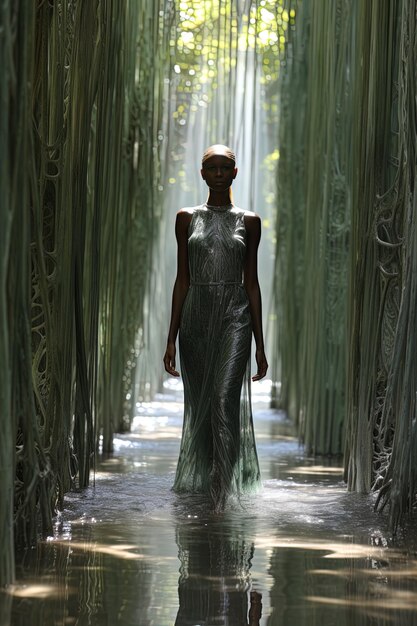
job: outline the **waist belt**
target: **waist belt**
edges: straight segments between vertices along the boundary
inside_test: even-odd
[[[207,282],[203,282],[191,281],[189,286],[210,286],[237,285],[243,287],[243,283],[240,281],[229,281]]]

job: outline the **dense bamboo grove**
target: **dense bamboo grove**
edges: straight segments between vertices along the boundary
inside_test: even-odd
[[[348,430],[349,440],[348,450],[349,488],[366,491],[370,485],[379,492],[380,505],[389,504],[391,523],[394,529],[415,503],[417,489],[416,478],[416,410],[417,374],[415,356],[417,348],[416,322],[417,290],[417,191],[415,187],[416,167],[416,93],[415,70],[417,43],[415,3],[409,0],[398,0],[383,5],[375,1],[362,6],[359,14],[358,39],[366,62],[361,67],[361,85],[360,112],[356,143],[362,147],[357,152],[358,173],[353,189],[355,211],[353,217],[351,264],[351,283],[349,296],[351,343],[349,354],[348,388],[349,394]]]
[[[262,111],[270,126],[277,117],[275,102],[280,53],[290,18],[281,3],[248,1],[142,2],[93,1],[16,3],[2,2],[0,29],[2,80],[1,140],[1,180],[4,191],[1,215],[0,351],[6,376],[1,387],[1,477],[4,496],[0,503],[2,561],[0,567],[0,584],[13,579],[13,524],[18,544],[33,544],[39,534],[51,531],[52,515],[69,489],[88,485],[100,439],[103,451],[111,452],[113,433],[130,427],[136,400],[150,395],[160,381],[160,359],[166,324],[163,272],[165,247],[159,231],[163,223],[162,196],[173,199],[166,187],[169,161],[169,185],[185,175],[181,163],[191,153],[194,166],[205,142],[229,140],[236,133],[235,147],[250,155],[249,167],[258,153],[260,100],[267,95]],[[204,124],[205,134],[196,134],[199,107],[209,112]],[[253,121],[253,132],[244,133],[246,120]],[[248,102],[241,98],[242,89],[252,94]]]
[[[280,355],[282,389],[280,401],[297,423],[308,452],[320,454],[337,454],[343,450],[343,426],[346,410],[345,382],[346,374],[346,300],[348,252],[348,237],[351,215],[350,181],[354,165],[351,158],[352,98],[352,59],[355,54],[352,26],[354,19],[354,2],[344,0],[335,2],[298,3],[297,27],[290,45],[281,91],[281,122],[279,184],[279,208],[277,224],[276,290],[279,330],[274,358]]]
[[[162,3],[108,2],[3,2],[1,9],[1,65],[3,71],[1,95],[1,241],[0,348],[4,375],[1,387],[1,548],[0,583],[13,579],[13,516],[18,543],[33,544],[39,531],[50,532],[52,515],[67,489],[87,486],[100,431],[105,451],[112,449],[112,432],[123,427],[124,405],[144,328],[143,308],[149,282],[153,243],[156,239],[160,203],[158,191],[160,164],[157,131],[161,126],[162,74],[168,59],[165,29],[170,27],[170,10],[160,15]]]
[[[289,49],[285,82],[282,91],[281,159],[279,176],[280,214],[277,226],[277,294],[281,318],[276,355],[280,354],[283,383],[281,401],[298,423],[309,452],[342,453],[345,444],[348,488],[359,491],[378,490],[380,507],[388,503],[393,529],[416,502],[416,438],[415,427],[417,379],[415,362],[416,344],[416,272],[417,268],[415,175],[416,169],[416,116],[415,93],[416,25],[415,4],[412,0],[371,1],[345,0],[330,3],[323,1],[299,3],[296,32]]]
[[[27,87],[27,77],[31,71],[31,49],[33,45],[33,27],[34,11],[20,4],[2,3],[0,25],[10,36],[0,36],[0,66],[4,68],[2,78],[0,120],[0,147],[2,154],[0,161],[0,183],[2,191],[0,205],[0,249],[1,253],[0,276],[0,354],[3,371],[0,394],[0,475],[2,490],[0,501],[0,534],[1,540],[0,583],[8,582],[13,578],[14,570],[13,543],[13,499],[16,461],[14,452],[18,427],[23,420],[31,420],[34,413],[33,400],[31,394],[31,359],[29,314],[30,306],[30,292],[28,288],[30,281],[28,256],[29,252],[29,242],[28,221],[25,217],[29,203],[29,185],[22,187],[20,164],[27,162],[31,148],[29,127],[31,100]],[[14,50],[12,24],[19,23],[22,40],[21,45]],[[33,456],[36,443],[29,435],[29,453]],[[45,470],[44,458],[39,458],[40,472]],[[33,500],[33,489],[28,489],[27,501]],[[18,487],[26,479],[20,472]],[[11,419],[13,409],[17,419]],[[14,141],[6,141],[9,135]],[[28,488],[32,485],[28,476]],[[34,435],[39,437],[36,429]]]

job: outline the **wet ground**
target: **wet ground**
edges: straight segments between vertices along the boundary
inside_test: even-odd
[[[202,498],[176,496],[171,490],[180,441],[182,410],[180,393],[173,387],[153,403],[140,405],[132,434],[116,437],[114,456],[100,460],[94,486],[85,491],[67,496],[65,508],[56,521],[54,535],[34,550],[27,552],[18,564],[18,582],[8,593],[0,596],[0,626],[134,625],[138,626],[320,626],[417,625],[417,539],[408,533],[393,540],[386,529],[386,519],[373,511],[373,497],[347,493],[342,480],[342,468],[336,464],[305,458],[284,415],[268,408],[268,383],[254,385],[255,428],[264,486],[261,494],[232,504],[224,514],[215,516]]]

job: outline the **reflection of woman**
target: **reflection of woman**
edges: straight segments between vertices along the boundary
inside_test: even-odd
[[[254,549],[253,543],[248,543],[239,535],[235,537],[215,528],[210,531],[205,527],[189,525],[185,523],[177,528],[177,542],[179,549],[180,567],[179,590],[179,608],[175,626],[193,626],[197,624],[215,626],[258,626],[262,611],[261,594],[251,589],[250,570]]]
[[[261,312],[261,299],[257,273],[257,251],[260,239],[260,218],[255,214],[236,208],[231,202],[231,185],[237,174],[234,154],[225,145],[210,146],[203,156],[201,174],[209,188],[209,198],[203,205],[178,211],[176,223],[176,234],[178,245],[178,268],[173,294],[171,322],[164,362],[166,371],[175,376],[180,376],[175,367],[175,342],[178,331],[184,391],[184,422],[181,447],[174,487],[177,492],[202,492],[210,493],[215,509],[222,509],[228,496],[257,488],[260,480],[250,403],[250,351],[252,331],[255,339],[258,371],[252,380],[258,380],[265,376],[268,366],[264,351]]]

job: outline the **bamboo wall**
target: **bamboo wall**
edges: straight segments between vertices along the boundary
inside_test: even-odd
[[[111,451],[113,431],[125,427],[130,413],[124,402],[131,385],[144,324],[143,309],[151,274],[152,249],[157,238],[160,209],[159,179],[161,172],[158,132],[161,124],[162,74],[168,61],[166,29],[172,17],[167,7],[161,18],[162,2],[98,1],[53,2],[5,1],[0,8],[1,136],[0,182],[1,186],[0,343],[3,377],[0,387],[0,465],[2,492],[0,503],[1,552],[0,584],[13,580],[13,521],[18,544],[34,544],[39,533],[50,533],[52,515],[70,488],[87,486],[101,431],[103,450]]]
[[[278,400],[297,424],[308,453],[321,454],[340,454],[343,448],[346,407],[345,379],[346,375],[346,341],[348,243],[352,208],[350,185],[354,166],[351,153],[353,61],[355,57],[354,33],[355,3],[348,0],[330,2],[319,0],[313,3],[300,1],[297,5],[297,26],[289,44],[281,89],[280,159],[278,173],[278,205],[275,280],[276,307],[279,323],[273,360],[273,377],[281,382],[281,395]]]
[[[358,17],[358,41],[363,52],[360,83],[363,89],[356,100],[360,115],[356,132],[358,173],[353,186],[354,206],[351,251],[351,279],[349,291],[349,322],[351,338],[348,373],[348,445],[346,457],[349,488],[359,491],[371,488],[377,490],[380,505],[389,504],[391,525],[394,529],[414,505],[417,491],[416,476],[416,411],[417,371],[415,356],[417,347],[416,320],[417,308],[417,219],[416,160],[417,120],[415,71],[417,47],[415,3],[409,0],[393,0],[387,4],[374,1],[360,6]]]
[[[275,379],[282,368],[281,402],[297,422],[308,452],[319,454],[339,454],[344,451],[349,490],[379,492],[379,506],[388,505],[393,529],[416,502],[416,393],[417,389],[416,350],[416,281],[417,273],[415,176],[416,172],[416,26],[415,1],[399,0],[361,2],[357,0],[298,2],[297,29],[289,45],[287,65],[281,94],[282,110],[280,149],[276,271],[276,305],[280,317],[275,356]]]

